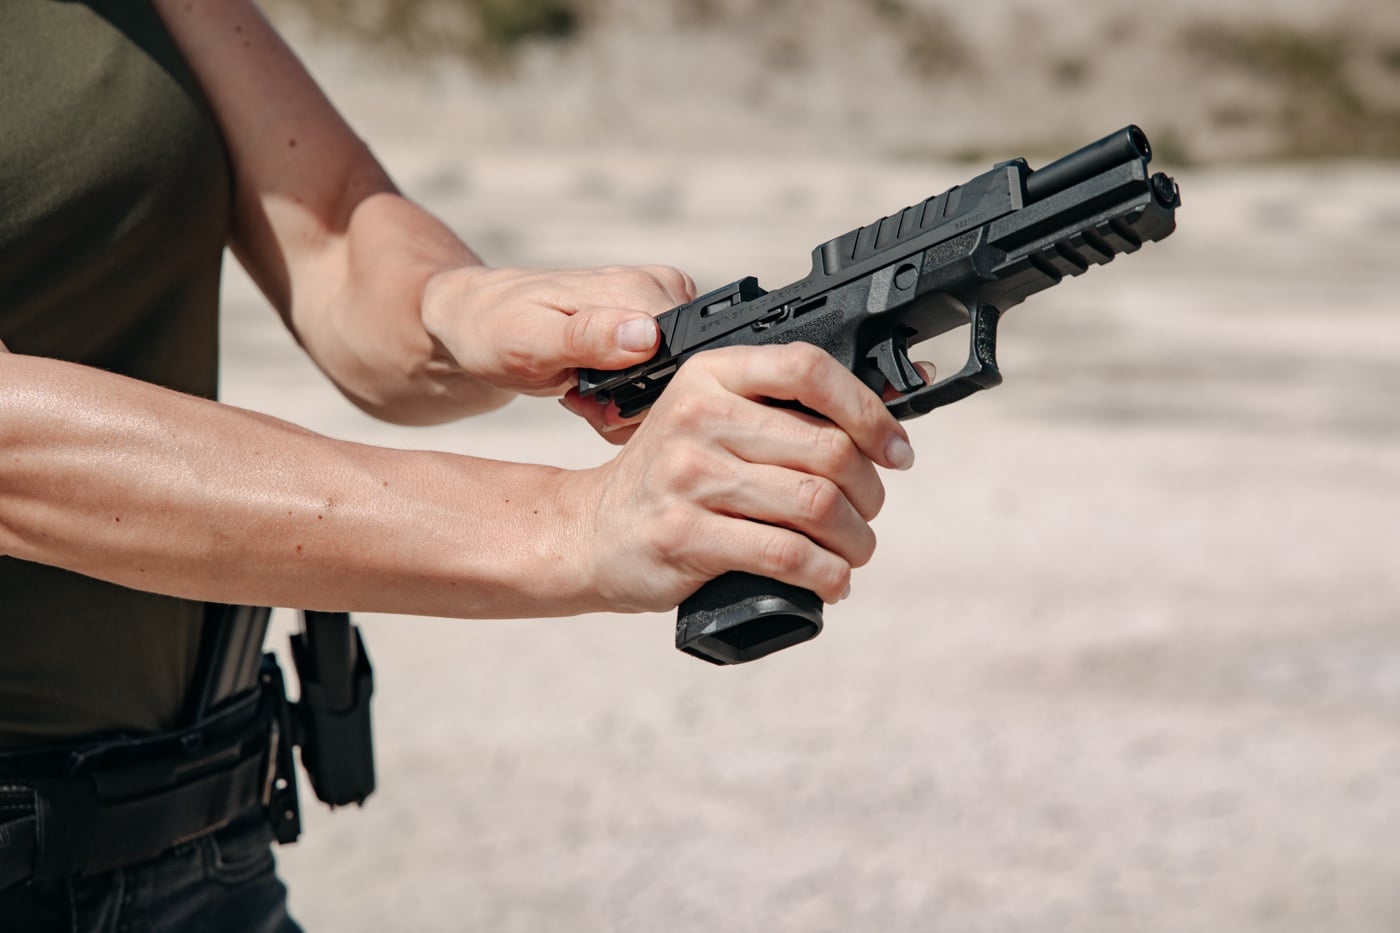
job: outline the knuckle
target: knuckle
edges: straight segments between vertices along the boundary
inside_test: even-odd
[[[800,365],[807,369],[818,369],[830,357],[827,353],[813,344],[802,341],[795,341],[787,345],[796,356]]]
[[[791,534],[775,534],[769,536],[764,543],[761,563],[768,576],[789,575],[799,570],[804,565],[803,539]]]
[[[690,277],[680,270],[674,267],[663,265],[656,265],[648,268],[655,284],[669,296],[678,298],[690,294],[694,294],[694,284]]]
[[[671,404],[664,409],[668,422],[682,429],[692,429],[708,420],[708,405],[703,395],[692,393],[673,393]]]
[[[831,357],[824,351],[814,345],[801,341],[796,341],[785,345],[788,358],[785,363],[797,380],[810,385],[820,385],[827,376]]]
[[[866,566],[873,557],[877,544],[876,534],[866,525],[864,531],[859,537],[859,541],[854,542],[849,558],[851,566],[856,567]]]
[[[695,539],[698,522],[698,517],[693,509],[683,502],[673,501],[665,506],[658,512],[657,519],[649,536],[651,546],[657,554],[669,561],[677,561],[686,553],[688,548]]]
[[[762,360],[768,354],[781,354],[785,348],[779,345],[761,346],[746,346],[741,345],[716,348],[697,354],[685,362],[681,369],[681,373],[687,368],[694,367],[697,372],[704,372],[716,378],[726,374],[742,374]]]
[[[669,421],[683,431],[699,436],[708,427],[726,424],[736,415],[735,406],[727,399],[704,392],[675,392],[673,400],[666,410]]]
[[[586,314],[577,314],[570,317],[564,333],[564,348],[569,360],[581,359],[588,356],[594,344],[598,342],[598,333],[600,322],[597,316]]]
[[[650,266],[636,266],[625,268],[624,279],[628,287],[633,291],[639,294],[647,294],[665,290],[666,278],[662,267]]]
[[[687,299],[695,297],[698,291],[695,281],[690,275],[681,270],[674,270],[679,278],[680,296]]]
[[[863,391],[856,395],[860,419],[866,423],[873,424],[886,420],[892,419],[882,399],[872,391]]]
[[[839,599],[851,582],[851,565],[841,562],[837,562],[828,573],[828,591],[834,599]]]
[[[798,517],[806,525],[824,525],[833,519],[838,513],[843,497],[838,487],[828,479],[808,476],[800,481],[798,489]]]
[[[811,570],[812,589],[827,602],[837,602],[850,582],[852,569],[850,564],[838,557],[834,557],[829,560],[824,560]]]
[[[698,448],[688,445],[680,445],[669,451],[666,457],[665,468],[667,476],[666,487],[678,494],[691,495],[711,472],[710,457]]]
[[[812,465],[821,473],[826,476],[840,475],[850,469],[857,453],[856,445],[845,432],[828,424],[814,425],[809,447]]]

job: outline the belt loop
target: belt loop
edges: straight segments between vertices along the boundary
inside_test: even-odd
[[[35,805],[37,821],[34,879],[40,881],[57,879],[80,873],[87,865],[91,857],[97,812],[96,793],[91,781],[85,778],[63,778],[35,782]]]

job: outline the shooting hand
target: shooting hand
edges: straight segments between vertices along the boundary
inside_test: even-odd
[[[813,590],[829,603],[844,596],[852,569],[870,560],[876,539],[868,524],[883,505],[884,489],[874,465],[903,469],[913,464],[907,435],[876,395],[827,353],[806,343],[779,346],[726,348],[701,354],[686,363],[614,460],[574,476],[586,487],[579,494],[596,504],[587,538],[593,563],[590,574],[606,604],[621,609],[660,610],[672,608],[706,581],[728,570],[743,570]],[[823,417],[774,406],[772,400],[795,401]]]
[[[463,267],[436,274],[424,288],[422,321],[437,344],[464,372],[494,387],[531,395],[561,395],[576,379],[574,371],[580,367],[618,369],[644,362],[655,352],[659,339],[653,317],[695,297],[695,284],[685,273],[665,265],[572,270],[534,270],[507,268]]]

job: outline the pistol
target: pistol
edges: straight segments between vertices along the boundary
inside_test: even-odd
[[[812,251],[812,271],[799,282],[766,292],[751,275],[659,315],[660,348],[648,362],[621,371],[579,370],[579,394],[615,402],[624,417],[640,413],[654,402],[683,363],[697,353],[722,347],[806,341],[827,351],[877,393],[891,393],[887,407],[899,419],[913,418],[1002,382],[996,358],[997,325],[1002,313],[1031,295],[1174,232],[1180,187],[1165,173],[1150,174],[1151,147],[1144,132],[1133,124],[1033,171],[1023,157],[1003,162],[968,182],[823,243]],[[737,570],[705,583],[678,607],[676,647],[715,664],[741,664],[814,638],[822,629],[822,602],[814,592]],[[910,360],[908,346],[967,325],[970,348],[965,365],[955,374],[928,384]]]

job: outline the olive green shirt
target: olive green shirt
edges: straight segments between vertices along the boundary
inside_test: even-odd
[[[189,69],[147,0],[0,0],[0,339],[15,353],[45,356],[101,368],[211,399],[217,390],[217,308],[220,268],[229,225],[232,176],[218,129]],[[0,746],[39,743],[93,733],[155,731],[175,726],[196,662],[204,605],[136,591],[14,558],[0,558]]]

